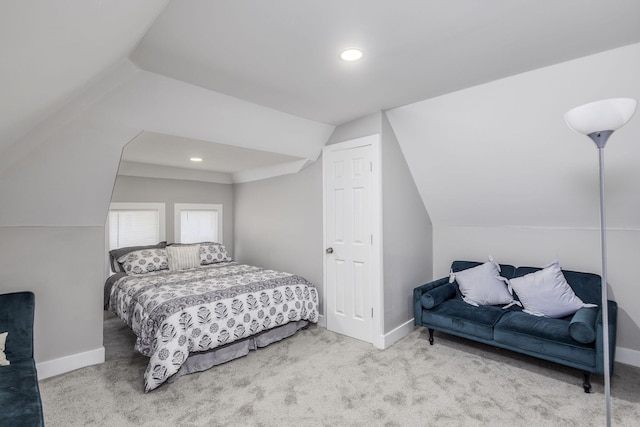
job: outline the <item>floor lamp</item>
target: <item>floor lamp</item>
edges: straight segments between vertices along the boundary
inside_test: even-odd
[[[595,143],[598,149],[599,155],[600,201],[600,223],[602,270],[601,282],[602,300],[603,336],[604,356],[603,354],[607,426],[611,425],[610,371],[608,314],[606,238],[604,171],[604,147],[612,133],[626,124],[634,114],[637,104],[636,100],[627,98],[613,98],[590,103],[572,109],[565,114],[566,123],[572,130],[590,137]]]

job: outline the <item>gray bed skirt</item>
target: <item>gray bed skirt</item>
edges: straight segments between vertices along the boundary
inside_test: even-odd
[[[166,381],[170,384],[180,377],[189,374],[206,370],[213,367],[240,357],[246,356],[250,351],[258,349],[293,335],[299,330],[304,328],[310,323],[304,319],[297,322],[291,322],[278,327],[227,345],[203,352],[191,353],[185,362],[177,372]]]

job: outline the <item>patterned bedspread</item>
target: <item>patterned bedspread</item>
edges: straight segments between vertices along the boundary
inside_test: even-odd
[[[164,272],[127,276],[120,279],[111,288],[109,308],[133,330],[137,337],[135,349],[151,359],[144,374],[145,392],[155,389],[178,371],[190,353],[212,349],[239,340],[292,321],[305,320],[316,323],[318,319],[318,297],[316,288],[302,277],[289,274],[231,262],[227,262],[176,272]]]

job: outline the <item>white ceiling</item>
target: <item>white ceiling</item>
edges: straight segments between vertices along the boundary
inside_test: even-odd
[[[293,172],[317,158],[335,126],[380,110],[391,112],[390,121],[406,156],[422,143],[426,148],[424,137],[460,144],[459,152],[467,152],[473,134],[452,140],[456,127],[477,125],[480,134],[503,118],[467,111],[466,123],[440,123],[426,130],[433,112],[457,97],[439,97],[526,72],[640,42],[640,0],[585,1],[581,0],[494,0],[482,3],[476,0],[351,0],[347,1],[253,0],[235,1],[212,0],[58,0],[0,1],[0,199],[16,208],[0,211],[0,224],[102,224],[120,152],[127,142],[142,132],[141,139],[127,147],[135,153],[135,144],[155,134],[154,149],[167,146],[175,159],[189,157],[187,139],[216,151],[205,158],[229,156],[223,167],[236,170],[232,183],[276,175],[273,165],[287,164],[286,171]],[[592,100],[583,97],[609,95],[610,80],[619,70],[600,73],[561,75],[565,88],[575,83],[558,104],[556,79],[533,79],[546,83],[535,95],[551,94],[539,108],[554,106],[547,119],[561,117],[561,110]],[[410,168],[429,210],[468,183],[464,179],[444,186],[429,186],[438,176],[419,177],[417,171],[425,168],[419,163]],[[364,60],[348,64],[337,59],[341,49],[356,46],[365,50]],[[434,164],[443,165],[457,156],[428,150]],[[501,113],[517,115],[524,100],[515,93],[509,100],[514,106]],[[615,96],[625,96],[636,90],[626,77]],[[492,99],[481,97],[474,107],[486,114]],[[129,163],[168,162],[165,156],[152,160],[150,155]],[[479,209],[457,222],[478,223]],[[434,222],[444,223],[450,214],[444,211],[431,215]],[[457,105],[447,105],[447,120],[457,119]],[[485,195],[488,204],[496,198],[490,187],[473,196]],[[520,137],[521,129],[509,128],[505,141]],[[471,181],[480,168],[472,162],[467,177]],[[259,155],[251,160],[244,149],[259,150]],[[557,136],[564,139],[564,125],[560,121]],[[520,169],[522,187],[529,185]],[[556,173],[548,179],[566,179]],[[43,214],[35,208],[46,203]],[[509,152],[496,145],[496,152]]]
[[[141,68],[312,120],[337,125],[380,110],[385,110],[534,69],[640,41],[640,2],[636,0],[586,1],[582,0],[493,1],[461,0],[452,1],[432,0],[327,0],[321,1],[275,0],[223,1],[192,0],[170,2],[130,57]],[[364,49],[364,59],[357,63],[344,63],[337,58],[340,50],[354,46]]]
[[[303,158],[299,157],[211,142],[151,132],[142,132],[123,149],[122,161],[150,164],[180,168],[214,171],[226,174],[232,174],[244,171],[262,168],[277,164],[286,163],[303,160]],[[190,157],[200,157],[204,161],[197,163],[191,162]]]
[[[0,150],[7,148],[37,124],[94,83],[127,56],[140,68],[289,114],[335,126],[373,112],[393,108],[551,64],[640,41],[640,2],[634,0],[591,1],[575,0],[554,1],[460,0],[453,2],[430,0],[348,0],[309,1],[289,0],[247,0],[239,2],[215,0],[165,1],[147,0],[67,0],[62,3],[45,0],[7,1],[0,3],[0,50],[3,58],[0,76],[2,99],[0,106]],[[359,46],[366,52],[363,61],[346,64],[337,58],[341,48]],[[211,142],[249,147],[260,144],[218,140]]]
[[[489,3],[475,0],[460,0],[453,2],[415,0],[383,1],[359,0],[334,0],[318,2],[285,0],[231,2],[227,1],[192,0],[170,2],[131,55],[131,59],[143,69],[308,119],[333,125],[338,125],[377,111],[389,109],[615,47],[640,41],[640,2],[633,0],[606,2],[585,2],[581,0],[515,2],[511,0],[496,0]],[[337,58],[341,50],[352,45],[365,50],[364,60],[347,64]]]
[[[1,56],[0,75],[0,152],[15,142],[39,123],[96,82],[115,65],[131,53],[168,1],[144,0],[121,0],[97,1],[3,0],[0,4],[0,52]]]

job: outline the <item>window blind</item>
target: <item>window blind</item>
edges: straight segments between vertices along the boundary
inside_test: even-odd
[[[109,250],[122,247],[157,244],[160,240],[160,219],[158,210],[109,210]]]
[[[180,212],[180,237],[181,243],[194,243],[207,241],[218,242],[218,212],[214,210],[190,210],[182,209]]]

